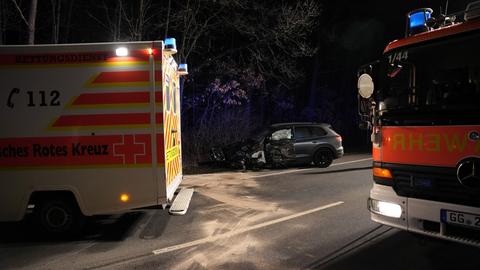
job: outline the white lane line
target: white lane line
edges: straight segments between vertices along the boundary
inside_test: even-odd
[[[286,174],[298,172],[312,170],[317,169],[319,168],[306,168],[304,169],[288,170],[280,172],[273,173],[260,175],[252,176],[249,178],[259,178],[271,176]],[[372,158],[364,158],[366,159],[362,159],[344,162],[338,163],[333,164],[328,167],[331,167],[348,164],[365,161],[370,160],[372,160]]]
[[[354,163],[359,162],[365,161],[372,160],[372,158],[364,158],[366,159],[362,159],[350,161],[339,163],[335,163],[331,165],[330,166],[330,167],[335,166],[341,165]]]
[[[297,218],[317,212],[340,205],[344,203],[342,200],[337,202],[333,203],[322,206],[291,215],[269,221],[252,226],[222,234],[211,236],[193,241],[185,243],[163,248],[151,251],[154,255],[158,255],[178,250],[216,241],[220,239],[228,238],[244,233],[262,228],[283,222]]]

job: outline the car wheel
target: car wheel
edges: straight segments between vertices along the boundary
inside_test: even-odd
[[[313,158],[313,161],[315,165],[321,168],[324,168],[329,167],[333,160],[333,156],[330,150],[326,149],[321,149],[317,151],[316,151]]]
[[[78,208],[77,205],[68,201],[59,199],[55,199],[51,200],[41,201],[36,210],[36,219],[42,230],[47,233],[53,235],[62,237],[63,236],[71,236],[80,232],[80,230],[84,223],[85,217]]]

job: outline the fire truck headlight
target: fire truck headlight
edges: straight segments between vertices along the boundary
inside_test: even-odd
[[[129,53],[127,48],[125,47],[119,47],[121,48],[117,48],[116,51],[116,55],[120,57],[127,56],[128,56]]]
[[[400,218],[402,215],[402,207],[399,205],[394,203],[382,201],[375,200],[373,199],[369,199],[369,210],[375,213],[386,216],[396,218]]]

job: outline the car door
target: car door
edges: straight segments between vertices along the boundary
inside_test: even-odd
[[[294,137],[295,141],[294,144],[295,154],[295,158],[297,162],[309,162],[311,159],[311,149],[315,147],[313,144],[311,128],[307,126],[295,126],[294,129]]]
[[[326,144],[328,144],[326,137],[327,133],[323,127],[317,126],[301,126],[295,128],[295,148],[297,159],[296,161],[309,163],[308,162],[312,161],[314,155],[317,150]]]
[[[290,162],[295,160],[295,149],[294,144],[293,131],[292,127],[282,127],[274,130],[267,136],[266,141],[266,152],[267,160],[273,164]]]
[[[309,155],[313,158],[313,156],[318,149],[324,147],[331,147],[327,145],[329,144],[327,136],[328,134],[323,127],[315,126],[311,126],[313,127],[310,127],[311,136],[310,140],[311,142],[311,146],[308,151],[309,151]]]

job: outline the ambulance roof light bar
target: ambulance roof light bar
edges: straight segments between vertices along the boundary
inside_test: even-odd
[[[413,35],[420,33],[429,31],[430,27],[428,26],[428,22],[432,17],[433,10],[429,8],[422,8],[409,12],[407,15],[407,30],[406,35],[407,37]]]

